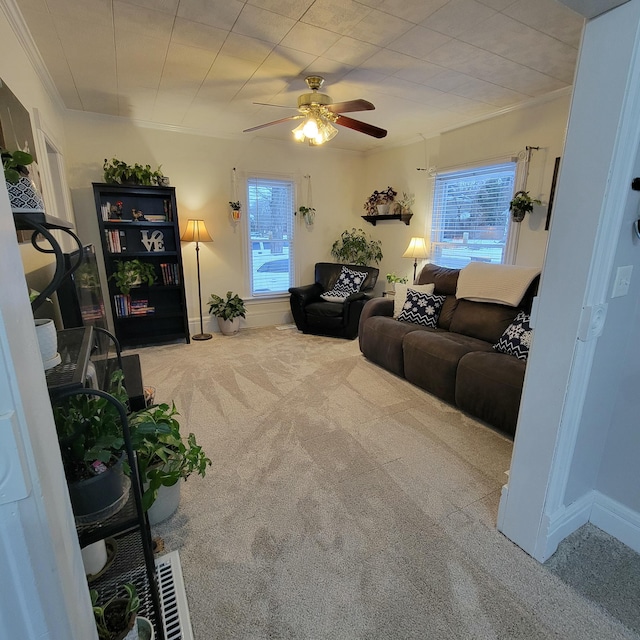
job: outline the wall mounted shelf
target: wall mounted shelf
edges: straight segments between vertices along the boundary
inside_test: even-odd
[[[378,221],[385,220],[399,220],[403,222],[408,226],[413,215],[414,214],[410,213],[405,214],[395,214],[373,215],[365,215],[360,217],[369,222],[375,227]]]

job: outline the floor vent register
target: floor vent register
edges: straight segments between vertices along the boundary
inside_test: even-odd
[[[178,551],[174,551],[167,554],[157,557],[155,561],[157,572],[165,635],[165,640],[194,640],[191,624]]]

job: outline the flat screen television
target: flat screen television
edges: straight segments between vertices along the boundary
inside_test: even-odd
[[[65,329],[92,325],[100,328],[107,329],[106,314],[94,244],[88,244],[83,247],[83,257],[82,262],[76,271],[65,278],[57,291],[59,306],[63,324]],[[79,250],[64,255],[66,270],[70,269],[72,264],[76,264],[79,254]]]

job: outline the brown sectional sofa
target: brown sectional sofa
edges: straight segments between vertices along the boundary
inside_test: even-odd
[[[399,321],[393,318],[393,298],[375,298],[366,303],[360,318],[359,337],[360,350],[368,359],[511,436],[515,433],[526,362],[514,356],[496,352],[493,347],[520,310],[530,311],[533,298],[537,289],[538,277],[533,281],[519,306],[513,307],[498,304],[457,299],[455,295],[459,270],[430,264],[425,266],[415,284],[435,284],[434,294],[446,296],[436,329]]]

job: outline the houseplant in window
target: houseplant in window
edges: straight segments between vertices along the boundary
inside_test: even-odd
[[[381,248],[381,241],[368,238],[363,230],[352,228],[351,231],[347,230],[343,231],[339,239],[334,242],[331,249],[331,254],[335,257],[338,262],[357,265],[368,266],[374,263],[378,263],[382,260],[383,256]]]
[[[137,259],[122,261],[116,261],[116,269],[111,277],[122,294],[128,295],[131,288],[145,284],[152,287],[156,279],[156,275],[154,265]]]
[[[390,205],[394,200],[397,193],[392,187],[388,186],[384,191],[374,191],[364,203],[364,208],[368,215],[381,215],[388,214]]]
[[[530,197],[529,192],[523,191],[517,191],[510,203],[509,210],[512,212],[513,220],[517,222],[523,221],[526,213],[530,213],[533,209],[533,205],[541,205],[541,201]]]
[[[240,324],[240,318],[246,318],[246,308],[244,302],[238,295],[228,291],[225,298],[212,293],[209,302],[209,313],[217,318],[220,330],[223,335],[234,335],[238,333]]]
[[[44,203],[34,183],[29,176],[28,166],[33,163],[34,159],[32,155],[26,152],[18,150],[13,152],[0,148],[0,153],[2,158],[6,184],[13,213],[44,213]]]
[[[143,489],[142,504],[148,515],[151,524],[156,524],[166,519],[177,509],[180,498],[180,481],[185,480],[194,472],[204,478],[207,466],[211,466],[211,461],[197,442],[194,434],[190,433],[185,438],[181,434],[175,406],[163,403],[132,413],[129,417],[132,445],[136,451]]]

